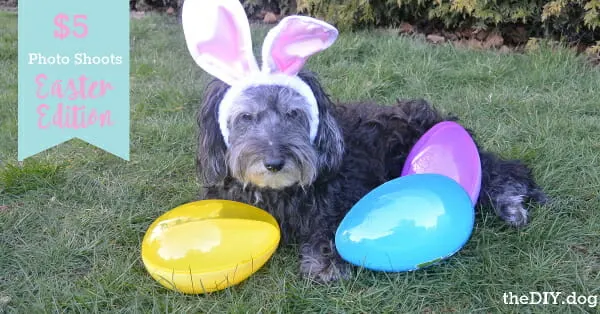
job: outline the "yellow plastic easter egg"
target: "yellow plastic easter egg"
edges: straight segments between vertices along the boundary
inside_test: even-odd
[[[243,203],[224,200],[204,200],[184,204],[169,211],[158,218],[148,229],[143,239],[141,252],[143,263],[152,277],[165,287],[172,290],[190,294],[206,293],[223,289],[238,284],[249,277],[265,264],[276,250],[280,240],[280,230],[275,218],[265,211]]]

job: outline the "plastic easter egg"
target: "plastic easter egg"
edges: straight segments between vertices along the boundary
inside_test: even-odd
[[[275,251],[280,241],[280,231],[277,221],[268,213],[258,208],[242,203],[224,200],[203,200],[182,205],[160,216],[148,229],[144,237],[141,250],[142,260],[147,270],[153,278],[166,288],[184,293],[193,294],[205,293],[220,290],[237,284],[248,278],[266,263]]]
[[[473,204],[477,201],[480,192],[482,172],[480,158],[478,150],[473,140],[470,135],[460,124],[450,121],[446,121],[437,124],[425,133],[417,142],[411,150],[405,162],[401,175],[404,176],[412,174],[433,173],[445,175],[457,181],[467,192]]]
[[[435,264],[456,253],[467,243],[474,227],[474,208],[465,190],[455,181],[445,176],[436,174],[417,174],[396,178],[377,187],[357,202],[345,216],[338,228],[335,237],[336,248],[341,257],[351,263],[371,270],[392,272],[411,271]]]

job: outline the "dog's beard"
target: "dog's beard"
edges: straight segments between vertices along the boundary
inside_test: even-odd
[[[275,173],[271,173],[270,171],[266,170],[262,162],[250,163],[243,176],[247,180],[243,180],[243,182],[249,182],[262,188],[268,187],[274,189],[280,189],[291,186],[301,181],[302,174],[296,166],[288,166],[287,164],[279,171]]]
[[[228,161],[233,177],[240,181],[245,185],[252,184],[262,188],[283,189],[297,184],[302,187],[310,185],[316,177],[316,162],[317,158],[316,153],[310,145],[287,145],[282,153],[285,161],[283,168],[276,172],[272,172],[265,168],[264,163],[265,153],[256,145],[248,141],[231,147],[228,151]]]

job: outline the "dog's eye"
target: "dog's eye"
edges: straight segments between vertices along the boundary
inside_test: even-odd
[[[294,109],[295,110],[291,110],[288,112],[286,114],[288,118],[296,118],[299,114],[298,110]]]
[[[249,113],[243,113],[240,115],[240,119],[243,121],[244,121],[248,122],[253,120],[253,115]]]

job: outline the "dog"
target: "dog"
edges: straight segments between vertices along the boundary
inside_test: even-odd
[[[349,277],[352,268],[337,254],[333,235],[344,216],[359,199],[378,186],[399,176],[406,158],[412,147],[422,135],[439,122],[459,120],[454,116],[444,115],[423,99],[399,100],[393,105],[380,105],[373,103],[353,103],[333,104],[313,72],[303,71],[297,74],[311,89],[317,100],[320,119],[315,140],[311,143],[309,136],[307,104],[294,90],[279,86],[260,86],[247,89],[236,101],[229,134],[230,146],[226,145],[220,133],[217,114],[219,105],[230,86],[217,79],[208,84],[197,118],[198,130],[197,170],[202,185],[200,199],[225,199],[247,203],[263,209],[274,215],[281,227],[283,243],[300,243],[300,273],[321,283]],[[500,159],[497,155],[482,150],[478,145],[482,169],[482,184],[478,205],[494,209],[496,214],[510,226],[523,227],[530,221],[526,205],[529,200],[544,204],[548,198],[534,180],[531,170],[520,161]]]
[[[355,203],[376,187],[399,176],[408,154],[413,146],[431,127],[443,121],[457,121],[456,117],[441,113],[424,99],[400,100],[391,106],[368,103],[334,104],[319,82],[316,74],[302,68],[310,56],[326,49],[334,43],[338,35],[337,29],[324,21],[305,16],[287,16],[268,32],[262,45],[262,67],[258,65],[253,53],[250,27],[244,9],[238,0],[205,1],[201,0],[185,0],[182,10],[182,24],[188,50],[196,63],[215,78],[206,88],[197,118],[198,132],[197,168],[201,186],[200,199],[226,199],[254,205],[271,213],[280,225],[283,243],[298,243],[300,247],[300,273],[322,283],[350,277],[351,267],[338,254],[334,241],[338,225]],[[543,203],[547,197],[534,180],[530,169],[520,161],[501,160],[498,156],[479,148],[482,171],[482,182],[478,204],[493,208],[500,218],[510,225],[520,228],[529,222],[529,214],[525,203],[531,200]]]

